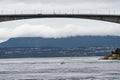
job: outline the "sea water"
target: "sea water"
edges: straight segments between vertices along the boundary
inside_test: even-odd
[[[57,57],[53,58],[24,58],[6,59],[0,59],[0,80],[120,80],[120,60],[99,60],[98,61],[99,57]]]

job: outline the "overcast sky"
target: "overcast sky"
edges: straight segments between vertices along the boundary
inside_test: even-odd
[[[22,10],[26,12],[35,12],[35,10],[37,11],[41,11],[42,9],[42,12],[50,12],[50,10],[53,11],[53,9],[57,12],[68,12],[72,10],[75,12],[77,12],[78,9],[81,12],[88,12],[97,13],[95,12],[102,13],[118,13],[120,10],[120,0],[0,0],[0,9],[2,13],[7,13],[9,10],[9,13],[15,12],[16,9],[18,13],[22,11]]]
[[[115,23],[111,23],[102,21],[89,20],[85,19],[63,19],[65,18],[59,19],[60,18],[53,19],[49,18],[51,19],[40,19],[26,20],[16,21],[4,22],[0,23],[0,42],[1,42],[13,37],[43,37],[50,38],[48,37],[56,38],[67,37],[71,36],[96,35],[102,36],[109,35],[120,36],[120,25]],[[26,13],[53,13],[53,11],[57,13],[77,13],[100,14],[120,14],[120,0],[0,0],[0,14],[12,14],[17,13],[15,14]]]

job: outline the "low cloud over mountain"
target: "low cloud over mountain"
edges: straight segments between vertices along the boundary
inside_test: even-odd
[[[100,21],[96,22],[95,22],[91,20],[91,21],[75,19],[43,19],[39,19],[37,20],[28,20],[28,22],[22,21],[24,22],[20,21],[13,22],[9,25],[12,25],[13,26],[8,26],[6,28],[6,25],[8,25],[8,24],[4,23],[0,25],[4,27],[0,27],[0,39],[1,41],[6,40],[13,37],[36,37],[53,38],[60,38],[64,37],[79,36],[104,36],[108,35],[115,36],[120,36],[120,25],[118,24],[108,23]],[[34,24],[35,21],[38,22],[42,22],[38,24],[36,24],[38,23]],[[15,25],[16,23],[18,25]],[[41,23],[43,23],[44,21],[44,24]],[[43,22],[41,21],[43,20]],[[15,24],[13,25],[11,24]],[[30,23],[31,22],[33,23]],[[22,24],[19,24],[20,23]],[[58,25],[59,24],[61,25]]]

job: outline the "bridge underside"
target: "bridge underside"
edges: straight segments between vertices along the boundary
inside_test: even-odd
[[[81,14],[18,14],[14,15],[0,15],[0,22],[10,21],[15,20],[27,19],[40,18],[76,18],[89,19],[98,20],[112,22],[116,23],[120,23],[120,15],[95,15]]]

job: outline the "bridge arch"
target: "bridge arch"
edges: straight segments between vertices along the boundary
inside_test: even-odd
[[[4,15],[0,15],[0,22],[10,21],[15,20],[27,19],[42,18],[76,18],[87,19],[98,20],[110,22],[116,23],[120,23],[120,15],[110,15],[96,14],[18,14],[12,15],[14,14],[10,15],[6,15],[8,14]]]

